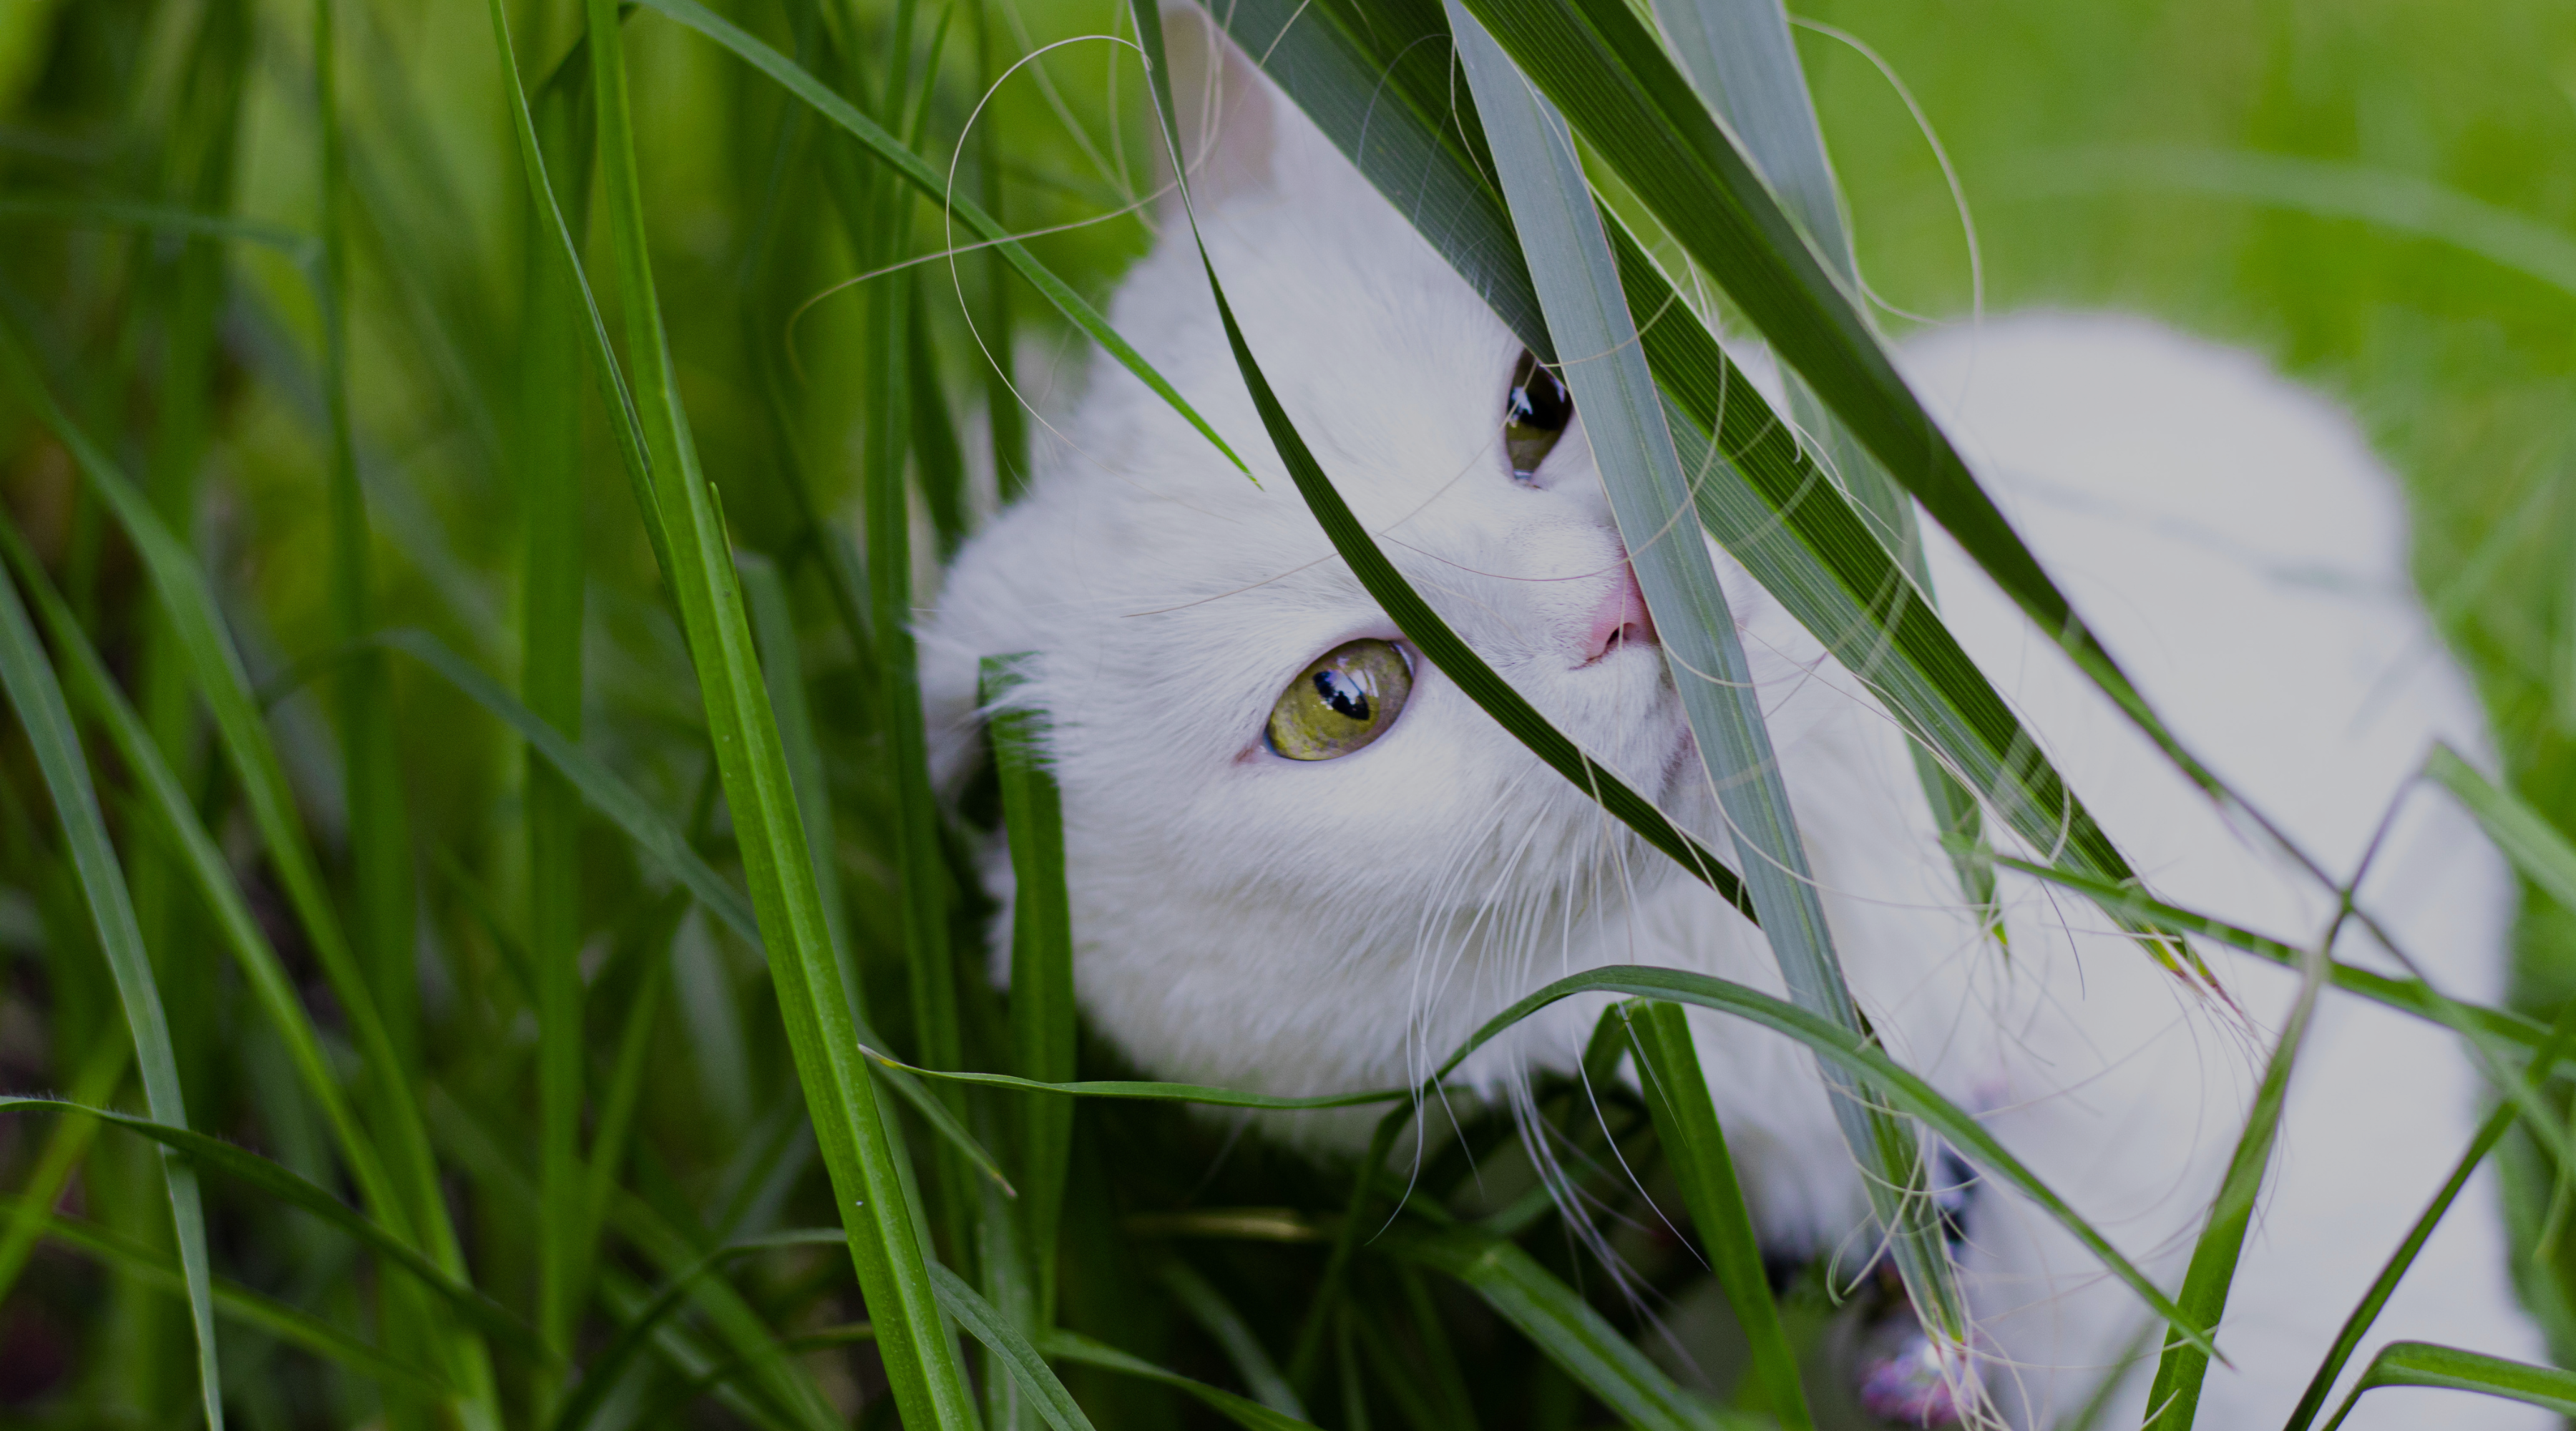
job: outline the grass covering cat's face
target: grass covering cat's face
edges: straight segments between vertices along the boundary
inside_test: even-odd
[[[1114,363],[1094,366],[1088,390],[1056,420],[1032,491],[967,548],[949,578],[924,651],[934,715],[954,762],[970,741],[974,661],[985,654],[1039,653],[1031,697],[1053,718],[1086,970],[1151,949],[1194,949],[1157,977],[1155,999],[1261,1000],[1261,977],[1294,977],[1312,997],[1342,979],[1384,1036],[1334,1044],[1401,1047],[1400,1025],[1441,986],[1499,958],[1517,977],[1639,882],[1673,876],[1411,649],[1333,550],[1277,462],[1243,389],[1177,209],[1162,244],[1119,290],[1112,320],[1250,462],[1260,486]],[[1206,243],[1255,352],[1318,459],[1390,557],[1471,644],[1550,719],[1648,794],[1687,798],[1699,767],[1571,401],[1448,266],[1261,77],[1233,61],[1183,74],[1180,90],[1198,96],[1193,190]],[[1240,1048],[1205,1051],[1240,1077],[1292,1067]],[[1389,1001],[1381,978],[1395,968],[1425,982]],[[1314,1068],[1333,1087],[1360,1069]]]

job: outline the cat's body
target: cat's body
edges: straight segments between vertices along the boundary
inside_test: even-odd
[[[1278,465],[1234,370],[1188,235],[1177,226],[1121,289],[1112,320],[1263,475],[1258,489],[1142,386],[1104,362],[1029,494],[960,555],[923,648],[934,732],[952,773],[972,743],[975,658],[1031,650],[1064,795],[1080,999],[1090,1022],[1153,1075],[1298,1095],[1408,1083],[1509,1001],[1574,968],[1626,962],[1695,968],[1776,992],[1781,980],[1760,932],[1603,816],[1416,656],[1411,700],[1382,739],[1338,760],[1284,760],[1263,743],[1273,701],[1324,651],[1398,633],[1337,558]],[[2024,536],[2182,738],[2339,879],[2355,870],[2385,808],[2437,736],[2479,751],[2481,717],[2410,593],[2398,496],[2343,417],[2245,359],[2130,320],[2031,317],[1917,344],[1910,371]],[[1319,460],[1391,557],[1496,669],[1581,743],[1726,853],[1731,851],[1658,647],[1621,618],[1623,554],[1578,427],[1521,483],[1499,454],[1500,407],[1520,345],[1446,266],[1288,105],[1235,62],[1224,68],[1239,97],[1198,185],[1207,244],[1256,354]],[[2188,992],[2082,899],[2006,874],[2009,955],[1984,938],[1937,840],[1904,739],[1844,668],[1721,553],[1719,559],[1850,985],[1893,1053],[1963,1105],[2162,1283],[2176,1282],[2296,982],[2286,971],[2204,945],[2245,1019]],[[2300,1062],[2278,1163],[2231,1299],[2200,1425],[2278,1425],[2344,1316],[2468,1140],[2483,1086],[2445,1031],[2329,991]],[[2300,943],[2324,933],[2332,895],[2192,789],[1937,533],[1928,545],[1944,617],[2159,896]],[[2014,1425],[2044,1426],[2080,1405],[2147,1323],[2138,1300],[2018,1196],[1987,1183],[1969,1205],[1961,1259],[1991,1389]],[[1750,1026],[1695,1012],[1701,1056],[1766,1242],[1864,1255],[1862,1189],[1806,1052]],[[2418,789],[2384,839],[2361,898],[2446,993],[2499,997],[2514,892],[2501,865],[2444,796]],[[2370,1339],[2415,1336],[2535,1360],[2541,1343],[2512,1301],[2495,1191],[2482,1177],[2452,1212]],[[1537,1068],[1571,1068],[1602,1002],[1578,998],[1525,1022],[1465,1070],[1499,1095]],[[2544,1426],[2539,1412],[2453,1393],[2375,1391],[2352,1425]],[[1281,1115],[1265,1131],[1318,1150],[1355,1150],[1373,1113]],[[2338,956],[2387,967],[2387,956],[2347,929]]]

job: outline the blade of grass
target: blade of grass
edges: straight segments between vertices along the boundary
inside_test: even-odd
[[[1778,0],[1662,0],[1652,12],[1702,98],[1738,139],[1795,216],[1834,275],[1852,292],[1860,292],[1859,275],[1842,218],[1839,194],[1784,8]],[[1880,539],[1927,601],[1933,593],[1929,570],[1911,503],[1794,372],[1783,372],[1791,410],[1824,453]],[[1988,913],[1988,928],[2000,931],[2000,913],[1975,796],[1928,751],[1913,751],[1919,780],[1936,816],[1964,894]]]
[[[944,1309],[995,1355],[1003,1369],[1053,1431],[1092,1431],[1092,1424],[1029,1341],[957,1274],[935,1263],[930,1270]]]
[[[82,1118],[61,1120],[49,1134],[0,1233],[0,1300],[5,1300],[46,1229],[49,1213],[79,1170],[92,1143],[98,1125]],[[104,1104],[110,1099],[130,1068],[131,1040],[102,1040],[78,1066],[70,1091],[71,1101],[89,1105]]]
[[[1454,1050],[1419,1088],[1290,1099],[1184,1084],[1114,1081],[1043,1084],[999,1074],[914,1072],[937,1078],[1047,1094],[1199,1103],[1209,1106],[1295,1110],[1402,1101],[1382,1126],[1380,1138],[1390,1147],[1395,1130],[1468,1057],[1509,1027],[1563,998],[1596,991],[1691,1004],[1744,1019],[1797,1040],[1827,1062],[1845,1068],[1895,1111],[1921,1121],[1968,1160],[2010,1184],[2068,1230],[2112,1273],[2192,1343],[2214,1351],[2198,1326],[2183,1326],[2183,1312],[2072,1208],[1988,1133],[1979,1122],[1877,1048],[1873,1042],[1798,1006],[1720,978],[1674,969],[1619,964],[1585,971],[1544,986],[1495,1016]]]
[[[2331,937],[2302,957],[2302,987],[2268,1062],[2205,1226],[2194,1248],[2177,1301],[2196,1327],[2213,1336],[2220,1325],[2258,1193],[2274,1147],[2292,1071],[2325,979]],[[2199,1397],[2212,1351],[2168,1333],[2149,1394],[2147,1431],[2189,1431],[2196,1419]]]
[[[238,651],[221,625],[220,608],[202,571],[119,469],[57,403],[16,331],[0,322],[0,374],[71,453],[79,470],[119,521],[142,561],[160,607],[180,636],[198,692],[214,718],[218,737],[278,878],[339,1003],[366,1069],[396,1197],[373,1209],[392,1227],[416,1238],[446,1272],[461,1276],[462,1261],[407,1076],[328,896],[278,754],[261,719]]]
[[[321,1318],[223,1277],[211,1281],[215,1310],[238,1325],[268,1334],[363,1375],[433,1396],[452,1395],[452,1389],[434,1373],[366,1343]],[[94,1223],[49,1210],[49,1205],[21,1195],[0,1194],[0,1207],[7,1207],[13,1219],[32,1211],[42,1235],[117,1266],[183,1298],[189,1294],[184,1270],[164,1255]]]
[[[944,213],[963,223],[1075,324],[1195,427],[1240,470],[1248,472],[1240,458],[1150,364],[1069,286],[1047,269],[978,204],[954,192],[948,182],[876,120],[872,120],[784,56],[694,0],[638,0],[643,5],[713,40],[774,80],[862,142],[895,173],[923,195],[942,201]]]
[[[2392,1343],[2380,1351],[2326,1429],[2335,1431],[2365,1392],[2380,1387],[2421,1387],[2458,1390],[2504,1398],[2554,1411],[2563,1416],[2576,1416],[2576,1374],[2428,1343],[2411,1341]]]
[[[2458,1160],[2445,1184],[2434,1196],[2346,1320],[2285,1425],[2284,1431],[2306,1431],[2330,1394],[2334,1382],[2434,1230],[2477,1168],[2523,1114],[2519,1105],[2508,1099],[2490,1113]],[[2528,1066],[2527,1078],[2536,1091],[2560,1056],[2576,1046],[2576,1001],[2563,1007],[2549,1040]]]
[[[1767,1408],[1784,1428],[1811,1428],[1813,1423],[1799,1379],[1797,1358],[1781,1325],[1762,1258],[1762,1253],[1681,1005],[1657,1002],[1633,1002],[1617,1005],[1637,1059],[1639,1079],[1663,1149],[1678,1179],[1698,1237],[1749,1345],[1753,1374]]]
[[[532,213],[525,242],[527,282],[518,356],[521,397],[517,445],[522,527],[521,691],[530,714],[577,742],[582,726],[585,557],[579,339],[573,320],[574,276]],[[539,1184],[537,1329],[548,1345],[568,1357],[596,1234],[588,1179],[579,1152],[583,1086],[584,986],[579,962],[582,912],[581,796],[570,780],[537,750],[524,752],[528,964],[531,968],[538,1035]],[[561,91],[539,110],[540,143],[569,181],[564,196],[576,226],[586,219],[588,128],[572,95]],[[537,1414],[550,1413],[562,1387],[538,1387]]]
[[[1706,544],[1680,519],[1693,502],[1570,130],[1458,0],[1448,0],[1451,27],[1557,350],[1594,356],[1564,367],[1618,525],[1736,851],[1744,882],[1793,1001],[1858,1034],[1863,1020],[1844,980],[1749,664]],[[1849,1077],[1829,1068],[1835,1115],[1917,1311],[1936,1335],[1964,1341],[1968,1315],[1924,1183],[1919,1134],[1872,1106]]]
[[[1433,1231],[1401,1226],[1382,1235],[1373,1245],[1388,1255],[1424,1266],[1460,1281],[1629,1426],[1642,1431],[1706,1431],[1712,1421],[1727,1425],[1743,1424],[1691,1398],[1581,1298],[1515,1244],[1471,1228],[1457,1227]]]
[[[2536,810],[2492,783],[2447,744],[2436,744],[2425,763],[2424,775],[2454,796],[2516,868],[2563,908],[2576,910],[2576,847]]]
[[[2189,778],[2215,794],[2226,789],[2165,728],[1977,484],[1959,455],[1903,382],[1857,308],[1779,206],[1747,157],[1713,119],[1651,34],[1621,0],[1473,0],[1466,4],[1539,91],[1554,102],[1701,266],[1725,288],[1749,320],[1880,462]]]
[[[55,809],[100,949],[106,957],[122,1008],[154,1119],[184,1128],[188,1120],[169,1029],[119,860],[113,848],[65,698],[12,583],[0,579],[0,685],[14,708]],[[166,1155],[161,1161],[195,1334],[201,1399],[208,1426],[218,1431],[224,1426],[222,1377],[213,1324],[213,1298],[203,1209],[194,1166]]]
[[[1204,1277],[1181,1261],[1169,1260],[1158,1269],[1159,1279],[1193,1320],[1216,1341],[1258,1402],[1287,1416],[1303,1420],[1306,1414],[1302,1402],[1243,1318]]]
[[[327,1191],[279,1163],[187,1128],[110,1110],[43,1098],[0,1094],[0,1110],[22,1109],[88,1116],[138,1134],[174,1151],[200,1167],[226,1174],[279,1201],[300,1208],[361,1241],[440,1296],[464,1318],[512,1346],[529,1345],[530,1328],[505,1309],[439,1267],[379,1223],[354,1210]]]
[[[911,1184],[908,1153],[884,1118],[859,1047],[825,925],[780,740],[758,669],[720,512],[701,471],[678,396],[645,241],[643,200],[614,0],[587,0],[602,175],[647,454],[646,487],[666,536],[666,576],[678,601],[797,1071],[810,1108],[894,1394],[907,1419],[942,1431],[975,1426],[976,1414],[957,1348],[939,1313],[927,1272],[927,1238]],[[511,57],[504,17],[496,0],[491,11],[502,58]]]
[[[1014,877],[1009,1015],[1016,1065],[1021,1076],[1038,1082],[1065,1083],[1076,1075],[1076,1014],[1072,968],[1072,945],[1059,791],[1047,764],[1045,713],[1014,700],[1022,657],[985,657],[981,667],[978,704],[992,712],[987,731],[997,774]],[[1073,1104],[1067,1099],[1029,1100],[1020,1112],[1022,1212],[1028,1230],[1026,1252],[1037,1279],[1037,1308],[1041,1325],[1052,1325],[1055,1302],[1056,1252],[1073,1130]]]
[[[1650,366],[1664,389],[1703,524],[1787,610],[1867,683],[1917,740],[1940,754],[2032,847],[2114,882],[2134,878],[2126,862],[2056,773],[1849,501],[1688,310],[1644,251],[1615,219],[1606,221]],[[1449,39],[1436,5],[1400,24],[1388,9],[1343,16],[1333,0],[1230,0],[1218,9],[1230,31],[1529,347],[1544,358],[1552,354],[1532,283],[1491,172],[1474,114],[1459,106],[1445,57]]]
[[[507,725],[574,786],[582,798],[733,933],[766,955],[767,946],[754,905],[690,847],[688,838],[635,789],[516,700],[502,686],[427,633],[398,628],[379,635],[376,643],[409,655]],[[881,1076],[981,1173],[1010,1187],[997,1161],[954,1114],[897,1065],[889,1065]],[[864,1022],[851,1023],[855,1046],[876,1047],[881,1041]]]
[[[1049,1357],[1114,1371],[1178,1389],[1248,1431],[1313,1431],[1312,1424],[1292,1417],[1256,1402],[1174,1373],[1135,1356],[1075,1332],[1060,1330],[1049,1333],[1040,1344]]]
[[[588,1426],[615,1389],[625,1371],[667,1317],[677,1310],[699,1281],[726,1261],[755,1252],[793,1246],[838,1245],[847,1237],[840,1229],[805,1229],[737,1240],[710,1250],[666,1282],[642,1309],[626,1320],[610,1343],[584,1367],[581,1380],[548,1423],[551,1431],[579,1431]]]
[[[125,701],[65,599],[55,590],[14,524],[0,516],[0,550],[32,596],[73,694],[105,731],[204,906],[213,916],[216,933],[232,954],[253,997],[287,1051],[303,1088],[322,1109],[358,1188],[372,1207],[399,1207],[399,1199],[378,1150],[347,1100],[293,980],[231,872],[231,867],[136,712]],[[103,1095],[73,1102],[103,1102]]]

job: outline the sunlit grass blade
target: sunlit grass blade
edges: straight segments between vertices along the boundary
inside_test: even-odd
[[[985,657],[981,669],[978,703],[991,712],[987,733],[1000,791],[1014,878],[1009,1016],[1017,1070],[1026,1079],[1055,1083],[1071,1081],[1076,1073],[1076,1016],[1072,968],[1072,941],[1059,790],[1047,765],[1045,713],[1014,701],[1018,657]],[[1022,1216],[1028,1229],[1026,1251],[1037,1280],[1040,1321],[1051,1322],[1055,1300],[1056,1249],[1073,1126],[1070,1100],[1028,1100],[1020,1111]]]
[[[1646,1002],[1616,1005],[1632,1041],[1647,1102],[1667,1160],[1676,1173],[1701,1244],[1749,1344],[1753,1373],[1769,1411],[1786,1428],[1807,1428],[1813,1424],[1800,1383],[1797,1359],[1781,1326],[1762,1259],[1762,1253],[1681,1005]]]
[[[2534,1366],[2469,1351],[2421,1342],[2396,1342],[2380,1350],[2326,1430],[2338,1428],[2364,1393],[2379,1387],[2419,1387],[2455,1390],[2504,1398],[2558,1412],[2561,1416],[2576,1416],[2576,1373]]]
[[[925,196],[943,203],[943,211],[966,225],[1075,324],[1188,421],[1240,470],[1249,470],[1217,433],[1096,310],[1049,270],[974,201],[953,191],[947,180],[874,119],[869,118],[787,58],[694,0],[640,0],[641,5],[659,12],[715,41],[770,77],[865,144],[892,171]]]
[[[1377,1244],[1386,1254],[1426,1266],[1463,1283],[1546,1356],[1614,1412],[1622,1422],[1641,1431],[1704,1431],[1713,1422],[1735,1425],[1738,1421],[1689,1396],[1570,1288],[1550,1274],[1516,1244],[1467,1227],[1430,1231],[1406,1226],[1386,1233]]]
[[[2325,946],[2303,957],[2301,990],[2270,1056],[2176,1299],[2195,1327],[2215,1336],[2236,1276],[2237,1265],[2279,1129],[2292,1072],[2320,993],[2325,986]],[[2169,1330],[2148,1397],[2148,1431],[2189,1431],[2196,1419],[2200,1393],[2212,1353]]]
[[[280,1164],[213,1137],[147,1118],[50,1099],[0,1094],[0,1110],[22,1109],[96,1118],[145,1137],[192,1161],[197,1167],[222,1173],[286,1204],[297,1207],[352,1236],[411,1275],[484,1332],[515,1346],[527,1346],[530,1327],[460,1279],[451,1276],[387,1229],[353,1209],[322,1188]]]
[[[211,1280],[215,1312],[240,1326],[272,1336],[362,1375],[435,1397],[450,1395],[453,1390],[435,1373],[358,1339],[329,1321],[221,1276]],[[74,1249],[113,1264],[183,1298],[189,1294],[183,1270],[164,1255],[94,1223],[59,1213],[38,1202],[31,1206],[43,1235]],[[0,1205],[14,1218],[31,1207],[29,1198],[0,1193]]]
[[[774,564],[755,554],[745,554],[738,563],[773,709],[777,717],[828,932],[846,986],[856,998],[858,971],[848,940],[837,861],[838,840],[831,809],[830,791],[808,701],[808,688],[787,585]]]
[[[590,0],[586,8],[604,195],[636,380],[633,389],[648,456],[644,491],[665,535],[665,573],[680,610],[788,1037],[895,1396],[907,1419],[944,1430],[975,1425],[976,1414],[954,1338],[948,1333],[927,1275],[926,1233],[912,1189],[908,1153],[877,1102],[831,948],[786,762],[752,645],[721,514],[701,471],[678,393],[646,245],[642,194],[615,0]],[[505,20],[496,0],[492,10],[498,53],[512,65]]]
[[[901,1063],[871,1048],[866,1051],[882,1069],[906,1071],[930,1080],[1008,1089],[1031,1094],[1181,1103],[1205,1106],[1287,1111],[1306,1111],[1393,1102],[1411,1097],[1417,1089],[1397,1088],[1310,1097],[1283,1097],[1195,1084],[1141,1080],[1085,1080],[1050,1082],[984,1072],[935,1070]]]
[[[100,949],[109,964],[152,1114],[159,1121],[184,1129],[189,1121],[169,1029],[149,955],[144,948],[130,896],[63,693],[13,585],[0,578],[0,680],[39,767],[56,813]],[[184,1159],[164,1156],[162,1166],[195,1334],[201,1399],[208,1426],[218,1431],[224,1426],[223,1385],[216,1339],[204,1214],[195,1168]]]
[[[1040,1344],[1049,1357],[1119,1372],[1178,1389],[1247,1431],[1313,1431],[1312,1424],[1287,1415],[1252,1400],[1188,1378],[1078,1333],[1060,1330],[1050,1333]]]
[[[2508,1100],[2490,1113],[2459,1158],[2452,1171],[2374,1279],[2372,1285],[2344,1323],[2284,1427],[2284,1431],[2305,1431],[2323,1407],[2337,1377],[2475,1170],[2523,1114],[2517,1104]],[[2537,1086],[2565,1053],[2576,1046],[2576,1002],[2564,1006],[2549,1040],[2531,1062],[2527,1077]]]
[[[1649,610],[1710,783],[1736,847],[1742,879],[1793,1001],[1858,1034],[1863,1022],[1845,981],[1762,708],[1761,696],[1706,544],[1677,519],[1692,509],[1692,498],[1570,130],[1471,15],[1449,0],[1451,27],[1557,351],[1588,355],[1563,369]],[[1915,1307],[1936,1334],[1964,1340],[1968,1317],[1924,1185],[1919,1136],[1871,1105],[1848,1076],[1829,1068],[1834,1111]]]

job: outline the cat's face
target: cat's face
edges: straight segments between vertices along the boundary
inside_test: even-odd
[[[1030,694],[1054,720],[1080,938],[1088,958],[1155,961],[1178,987],[1202,975],[1244,998],[1269,979],[1360,980],[1401,968],[1443,979],[1483,963],[1549,960],[1590,911],[1667,872],[1416,653],[1338,558],[1281,467],[1243,390],[1183,221],[1167,211],[1163,241],[1117,294],[1111,319],[1260,474],[1257,487],[1141,384],[1103,360],[1081,401],[1045,435],[1033,490],[961,553],[924,640],[933,725],[952,764],[971,730],[974,658],[1023,650],[1042,656]],[[1392,560],[1474,648],[1557,725],[1650,796],[1695,788],[1699,766],[1576,418],[1482,301],[1269,85],[1237,63],[1224,69],[1223,127],[1196,184],[1207,247],[1257,358],[1316,457]],[[1317,684],[1318,660],[1363,642]]]

